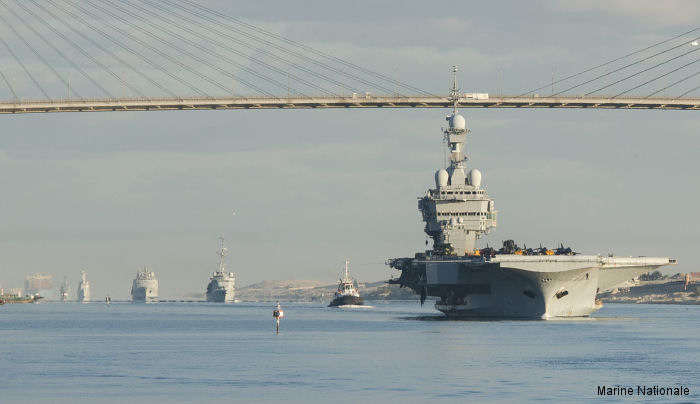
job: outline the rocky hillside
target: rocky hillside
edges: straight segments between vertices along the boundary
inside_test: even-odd
[[[312,280],[284,280],[282,281],[265,281],[242,287],[236,289],[236,299],[243,301],[304,301],[308,302],[315,301],[331,301],[338,284],[323,284],[323,282]],[[359,283],[358,288],[359,292],[365,300],[403,300],[418,299],[418,295],[414,294],[411,290],[393,285],[388,285],[384,281],[370,283]]]
[[[679,277],[670,278],[648,281],[642,281],[632,286],[617,288],[610,292],[602,293],[597,296],[602,302],[628,303],[655,303],[678,304],[700,304],[700,285],[696,282],[692,282],[685,288],[685,282]]]

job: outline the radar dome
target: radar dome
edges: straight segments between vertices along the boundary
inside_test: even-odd
[[[442,187],[447,186],[449,176],[448,172],[444,169],[441,169],[436,172],[435,177],[436,187]]]
[[[466,121],[464,117],[459,114],[452,114],[454,115],[450,115],[447,119],[448,120],[450,129],[453,129],[462,130],[466,129]]]
[[[469,173],[469,183],[473,186],[479,188],[481,184],[482,176],[481,172],[477,169],[472,169]]]

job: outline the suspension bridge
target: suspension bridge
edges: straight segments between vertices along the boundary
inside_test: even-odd
[[[183,99],[179,98],[163,99],[122,99],[42,101],[0,104],[0,113],[5,114],[52,112],[143,111],[168,110],[258,109],[300,109],[333,108],[445,108],[453,106],[453,100],[447,96],[422,97],[386,96],[371,96],[351,97],[315,97],[293,98],[260,97],[256,98],[201,98]],[[478,99],[462,96],[458,102],[461,108],[585,108],[618,109],[656,109],[695,110],[700,109],[700,99],[636,98],[608,98],[590,97],[586,98],[566,97],[495,97]]]
[[[247,109],[392,108],[444,108],[452,105],[454,95],[433,93],[276,34],[190,0],[117,0],[106,2],[95,0],[0,0],[0,114],[64,112]],[[573,108],[700,110],[698,75],[700,27],[672,37],[524,92],[512,94],[466,93],[457,96],[461,108]]]

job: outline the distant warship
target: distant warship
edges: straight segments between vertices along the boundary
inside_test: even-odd
[[[218,270],[212,273],[209,284],[207,285],[206,296],[208,302],[216,302],[225,303],[234,301],[235,293],[235,275],[231,272],[226,273],[225,257],[228,253],[228,249],[224,246],[225,240],[225,236],[220,237],[221,243],[221,248],[219,252],[217,252],[220,258]]]
[[[131,292],[133,302],[152,302],[158,300],[158,282],[153,271],[149,271],[144,266],[143,270],[137,272],[136,277],[133,281]]]
[[[429,296],[437,296],[436,309],[450,316],[473,317],[508,317],[541,318],[587,316],[599,308],[595,298],[598,292],[609,290],[635,277],[664,265],[675,264],[675,259],[642,257],[634,258],[578,254],[563,246],[555,250],[520,248],[510,239],[497,252],[494,248],[475,249],[476,240],[497,225],[497,211],[492,200],[481,186],[482,176],[479,170],[466,171],[465,143],[468,131],[465,119],[457,111],[459,95],[457,87],[455,66],[452,91],[453,111],[447,118],[448,127],[442,131],[449,150],[449,166],[435,173],[435,186],[419,199],[418,206],[425,224],[424,232],[433,240],[433,248],[410,258],[397,258],[388,260],[388,265],[401,271],[401,276],[388,282],[411,288],[421,295],[421,303]]]
[[[82,270],[81,275],[81,279],[78,284],[77,297],[77,301],[82,303],[90,301],[90,284],[87,278],[86,272]]]
[[[352,305],[363,305],[364,301],[355,287],[353,279],[350,277],[348,269],[349,261],[345,259],[345,268],[343,276],[339,280],[340,282],[337,290],[334,295],[334,299],[330,303],[328,307]]]
[[[64,279],[62,284],[59,290],[59,295],[62,302],[66,302],[68,300],[70,292],[70,287],[66,277],[64,275]]]

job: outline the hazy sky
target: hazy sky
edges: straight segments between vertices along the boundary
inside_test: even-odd
[[[348,257],[352,273],[360,282],[387,279],[392,273],[383,263],[388,257],[410,256],[426,247],[417,200],[433,183],[433,173],[443,165],[442,127],[448,110],[430,109],[404,110],[374,109],[370,110],[258,111],[203,111],[0,115],[0,281],[5,288],[22,287],[25,275],[36,271],[53,275],[56,289],[65,274],[75,290],[81,269],[87,271],[95,297],[127,298],[135,272],[146,265],[157,273],[162,298],[186,292],[203,292],[217,261],[218,237],[225,232],[231,254],[227,260],[239,286],[270,279],[318,279],[333,283]],[[533,246],[563,243],[582,253],[675,257],[680,263],[667,272],[696,272],[700,222],[697,154],[700,149],[700,113],[679,111],[462,109],[472,131],[468,141],[469,166],[483,171],[483,183],[499,209],[499,227],[479,244],[499,245],[507,238]],[[700,14],[700,3],[693,1],[629,1],[597,2],[375,2],[251,2],[209,1],[209,6],[434,93],[448,93],[451,65],[458,64],[462,92],[521,93],[559,78],[695,28]]]

